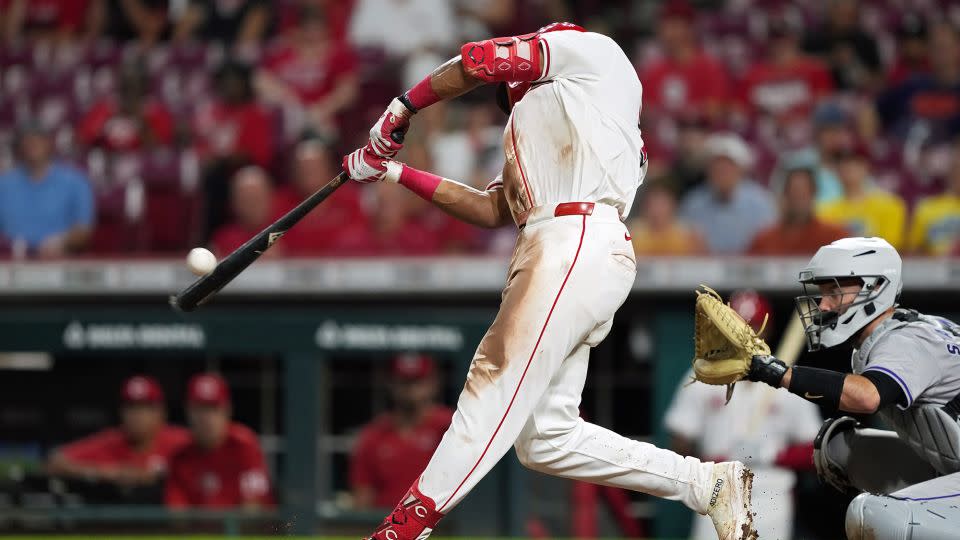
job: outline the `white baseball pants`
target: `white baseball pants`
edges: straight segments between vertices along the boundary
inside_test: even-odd
[[[683,503],[700,514],[706,511],[713,465],[627,438],[579,418],[579,405],[587,371],[590,350],[608,334],[614,314],[626,298],[635,279],[635,257],[627,231],[614,207],[597,204],[592,215],[553,216],[553,207],[534,208],[516,244],[499,313],[477,349],[451,425],[417,484],[420,491],[435,502],[437,511],[446,513],[456,506],[513,445],[523,465],[548,474],[643,492]]]

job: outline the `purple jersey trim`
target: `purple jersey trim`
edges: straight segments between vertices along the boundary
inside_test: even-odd
[[[880,366],[870,367],[863,371],[868,371],[873,370],[881,372],[886,374],[894,378],[898,383],[904,391],[908,399],[907,406],[908,408],[913,402],[913,398],[912,394],[906,384],[904,380],[898,375],[891,370],[887,368]]]

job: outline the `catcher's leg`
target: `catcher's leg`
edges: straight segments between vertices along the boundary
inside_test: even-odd
[[[960,527],[960,473],[955,473],[908,487],[888,496],[865,493],[857,496],[848,507],[845,524],[846,533],[849,540],[900,540],[906,538],[914,540],[945,540],[957,538]]]
[[[449,429],[408,497],[374,534],[374,540],[409,540],[425,538],[442,515],[450,511],[500,459],[512,445],[563,361],[601,321],[609,320],[625,298],[633,282],[633,269],[611,259],[611,247],[623,245],[623,249],[632,249],[625,238],[623,225],[616,221],[616,228],[581,216],[570,216],[527,227],[520,237],[498,315],[477,349]]]

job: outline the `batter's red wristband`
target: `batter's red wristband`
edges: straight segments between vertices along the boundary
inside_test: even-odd
[[[404,165],[399,178],[398,183],[404,186],[425,200],[432,202],[433,196],[443,179],[439,176]]]
[[[414,112],[418,111],[442,100],[433,89],[431,82],[431,75],[430,74],[412,88],[406,92],[407,101],[414,107]]]

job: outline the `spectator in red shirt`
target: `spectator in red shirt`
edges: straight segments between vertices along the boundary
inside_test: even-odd
[[[207,218],[205,238],[227,220],[227,202],[230,179],[239,168],[251,164],[269,169],[274,153],[273,120],[269,112],[255,101],[250,68],[242,64],[229,62],[222,65],[214,76],[215,99],[199,108],[194,117],[193,130],[195,136],[194,147],[204,167],[203,179]]]
[[[749,68],[740,86],[742,104],[749,112],[767,114],[781,120],[793,119],[806,116],[813,108],[819,99],[833,91],[833,81],[827,66],[820,60],[803,54],[799,47],[799,30],[786,18],[773,18],[769,25],[767,46],[769,53],[768,59],[757,62]]]
[[[231,183],[230,201],[232,220],[215,231],[211,240],[212,251],[219,257],[223,257],[238,248],[268,225],[273,219],[276,209],[276,202],[272,184],[265,171],[256,166],[250,166],[239,170],[234,176]],[[275,257],[280,255],[284,246],[279,243],[264,253],[263,257]]]
[[[298,19],[302,8],[307,5],[315,6],[322,10],[328,22],[328,29],[333,39],[339,42],[346,40],[348,25],[357,0],[293,0],[295,1],[280,4],[276,6],[277,11],[278,23],[280,33],[285,33],[298,24]]]
[[[356,58],[346,42],[332,39],[321,7],[307,4],[301,7],[297,26],[292,29],[263,60],[257,74],[258,94],[266,101],[297,112],[293,115],[287,113],[286,118],[303,119],[302,130],[310,134],[336,135],[337,131],[336,115],[354,102],[358,89]]]
[[[274,246],[290,256],[356,255],[363,253],[369,243],[369,231],[368,220],[361,206],[361,187],[356,182],[349,182],[338,189],[330,204],[324,206],[323,210],[309,213]],[[277,216],[291,209],[322,187],[339,173],[338,163],[332,150],[319,141],[311,139],[299,143],[294,152],[292,184],[279,188],[276,198],[275,212]]]
[[[645,112],[674,114],[694,111],[715,120],[723,111],[729,98],[729,78],[723,65],[699,46],[693,26],[695,11],[686,0],[676,0],[665,4],[658,27],[658,36],[663,55],[642,69],[640,73],[643,89]]]
[[[927,25],[923,15],[915,12],[903,14],[897,29],[897,55],[892,66],[888,72],[887,81],[888,86],[895,86],[916,75],[928,74],[930,70],[929,56],[927,46]]]
[[[268,167],[273,157],[273,137],[272,120],[269,112],[256,102],[251,79],[251,69],[244,64],[228,62],[219,67],[214,76],[214,100],[202,105],[195,115],[193,129],[195,137],[195,148],[203,161],[224,160],[257,164],[262,167]]]
[[[67,41],[82,36],[91,37],[88,24],[90,0],[0,0],[0,35],[10,42],[17,42],[24,37],[32,42],[53,41]]]
[[[360,508],[391,508],[406,492],[428,462],[450,424],[453,410],[435,403],[439,387],[435,363],[429,356],[415,354],[404,354],[394,358],[391,362],[389,391],[394,405],[392,410],[379,415],[363,428],[360,433],[350,461],[349,480],[355,507]]]
[[[125,63],[118,71],[118,95],[105,98],[95,104],[81,119],[77,132],[78,142],[89,147],[100,147],[113,151],[135,150],[144,146],[157,145],[169,145],[173,142],[174,122],[172,116],[162,103],[148,96],[147,88],[148,82],[147,74],[139,63]]]
[[[815,215],[815,205],[817,186],[815,169],[799,167],[786,172],[780,199],[780,218],[777,223],[761,231],[754,237],[747,254],[769,256],[810,255],[822,246],[847,236],[846,230],[841,227],[821,221]]]
[[[171,456],[185,446],[190,436],[184,428],[167,425],[163,391],[157,381],[151,377],[138,375],[130,378],[124,383],[121,393],[121,423],[119,427],[110,428],[58,448],[49,459],[47,470],[52,475],[115,484],[119,486],[147,485],[159,480],[167,471]]]
[[[187,402],[187,416],[193,440],[172,458],[166,486],[165,500],[169,508],[224,508],[241,507],[252,509],[274,505],[266,464],[256,434],[247,427],[231,421],[231,402],[230,393],[225,380],[217,374],[203,373],[191,378],[188,385]]]

